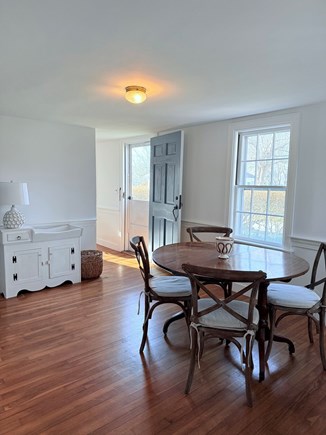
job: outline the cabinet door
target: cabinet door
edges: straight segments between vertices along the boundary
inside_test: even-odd
[[[12,276],[12,280],[18,284],[22,285],[25,283],[29,283],[32,281],[36,281],[43,280],[42,257],[42,248],[35,248],[37,249],[15,250],[13,252],[9,259],[11,266]]]
[[[54,278],[59,277],[65,275],[69,276],[75,269],[74,259],[73,261],[75,249],[73,245],[68,245],[66,246],[53,246],[48,248],[49,256],[49,278]]]

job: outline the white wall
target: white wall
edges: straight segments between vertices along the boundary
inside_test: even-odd
[[[43,224],[68,222],[78,224],[84,228],[82,240],[82,249],[94,249],[96,245],[96,179],[95,156],[95,130],[90,128],[66,125],[12,117],[0,117],[0,181],[22,181],[28,183],[30,206],[20,206],[19,210],[25,215],[25,225]],[[1,217],[9,207],[1,207]]]
[[[326,102],[316,105],[307,106],[300,108],[301,119],[300,124],[300,132],[299,155],[295,202],[294,225],[293,236],[315,240],[326,241],[326,171],[325,167],[326,159]]]
[[[183,199],[182,220],[187,221],[213,225],[226,223],[225,193],[228,187],[227,182],[226,175],[228,156],[228,140],[229,128],[227,122],[218,122],[209,124],[185,128],[184,131],[184,156],[183,179]]]

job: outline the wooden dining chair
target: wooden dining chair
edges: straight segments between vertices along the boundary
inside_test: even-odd
[[[270,331],[268,344],[266,352],[266,361],[268,360],[271,352],[275,330],[281,320],[290,315],[298,315],[307,317],[308,321],[308,332],[310,343],[314,343],[313,336],[313,322],[319,335],[319,343],[321,360],[324,370],[326,370],[325,346],[324,342],[325,330],[326,289],[326,243],[320,243],[313,265],[310,283],[306,287],[282,283],[270,283],[268,287],[267,296],[270,324]],[[289,347],[290,354],[294,352],[294,348]],[[322,256],[324,259],[323,265],[320,264]],[[280,313],[277,318],[277,312],[282,312]]]
[[[190,321],[191,307],[191,285],[189,279],[183,276],[153,276],[150,272],[150,264],[148,252],[143,236],[135,236],[130,241],[130,245],[134,251],[144,283],[144,288],[143,292],[145,297],[145,303],[143,329],[143,334],[139,352],[142,353],[144,349],[148,333],[148,324],[156,307],[163,304],[170,303],[177,305],[181,308],[188,326]],[[167,333],[167,327],[163,328],[164,333]]]
[[[195,226],[193,227],[189,227],[185,230],[188,232],[191,242],[203,242],[210,241],[215,242],[217,236],[229,237],[233,231],[231,228],[222,226]],[[221,286],[223,290],[226,297],[231,294],[232,290],[232,282],[217,282],[213,279],[207,279],[202,281],[206,284],[213,284]],[[201,238],[197,235],[200,234]]]
[[[259,313],[256,307],[259,284],[266,279],[266,275],[263,271],[255,272],[237,271],[200,267],[188,264],[184,264],[182,268],[190,279],[192,286],[192,304],[193,308],[190,320],[191,346],[190,366],[185,391],[186,395],[190,392],[197,358],[199,363],[203,353],[205,340],[212,337],[216,337],[235,344],[240,353],[241,367],[244,366],[247,402],[248,406],[253,406],[251,387],[253,365],[252,350],[255,334],[258,329]],[[241,289],[224,299],[219,298],[197,277],[202,277],[242,284]],[[198,298],[198,287],[204,293],[205,297]],[[245,294],[248,298],[248,302],[243,300]]]
[[[185,230],[188,232],[190,239],[191,242],[198,241],[198,242],[209,241],[214,241],[215,243],[215,237],[218,236],[224,236],[229,237],[230,235],[233,231],[231,228],[222,226],[195,226],[193,227],[189,227]],[[197,235],[199,234],[202,236],[201,238]]]

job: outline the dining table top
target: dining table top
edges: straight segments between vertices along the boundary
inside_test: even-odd
[[[182,264],[187,263],[199,266],[228,270],[251,271],[262,271],[266,273],[268,281],[272,281],[281,280],[286,281],[305,274],[309,269],[309,263],[303,259],[290,252],[267,248],[235,243],[228,259],[220,259],[214,242],[185,242],[166,245],[158,248],[152,253],[152,259],[155,264],[171,273],[180,275],[184,274],[182,268]]]

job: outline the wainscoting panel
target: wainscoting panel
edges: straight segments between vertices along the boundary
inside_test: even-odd
[[[123,237],[120,227],[120,213],[118,209],[101,208],[97,208],[97,243],[101,245],[117,251],[123,251],[122,241]]]

